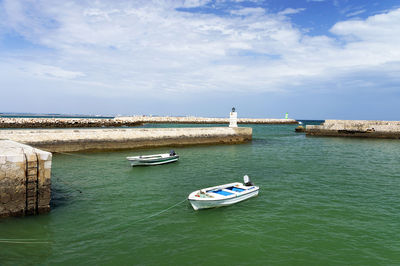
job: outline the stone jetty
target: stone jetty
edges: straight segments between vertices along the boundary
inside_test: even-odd
[[[126,121],[144,123],[166,123],[170,124],[174,123],[183,124],[229,124],[230,121],[229,118],[210,118],[187,116],[189,117],[175,117],[145,116],[131,116],[127,117],[116,117],[115,120],[120,121]],[[297,120],[291,119],[280,119],[258,118],[238,118],[237,121],[238,124],[298,124]]]
[[[130,120],[103,119],[85,118],[14,118],[0,117],[0,128],[77,128],[100,127],[112,127],[133,126],[137,126],[142,124],[141,122]]]
[[[0,217],[15,216],[20,216],[36,214],[47,212],[50,210],[51,163],[52,161],[52,154],[26,145],[7,140],[0,140]]]
[[[171,146],[193,145],[200,144],[233,144],[246,142],[252,140],[252,128],[242,127],[204,127],[200,128],[123,128],[115,129],[111,128],[103,129],[52,129],[30,130],[26,129],[12,130],[0,130],[0,139],[7,139],[22,143],[51,152],[66,152],[87,151],[128,149],[148,147]]]
[[[129,117],[119,117],[106,119],[84,118],[16,118],[0,117],[0,128],[76,128],[109,127],[132,127],[144,124],[145,123],[158,123],[181,124],[229,124],[229,118],[214,118],[192,117],[165,117],[143,116],[133,116]],[[237,121],[238,124],[297,124],[298,122],[293,119],[273,119],[239,118]]]
[[[381,138],[396,139],[400,139],[400,121],[380,121],[358,120],[327,120],[321,125],[306,125],[306,136],[324,136],[347,137],[372,138]]]

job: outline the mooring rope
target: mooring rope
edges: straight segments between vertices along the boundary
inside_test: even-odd
[[[52,242],[46,241],[35,241],[41,239],[0,239],[0,243],[22,244],[47,244]],[[163,213],[179,205],[187,200],[186,197],[185,199],[163,210],[138,220],[134,221],[133,224],[137,223],[150,218],[154,217]]]
[[[30,239],[4,239],[0,239],[0,243],[4,243],[21,244],[43,244],[50,243],[52,242],[46,241],[30,241]],[[26,240],[28,240],[27,242]]]
[[[171,209],[179,205],[188,199],[186,199],[185,197],[185,199],[163,210],[146,217],[143,218],[135,221],[132,223],[134,224],[141,221],[145,220],[158,215],[167,211],[170,209]]]
[[[75,185],[71,185],[71,183],[68,183],[61,180],[58,176],[53,174],[53,178],[54,177],[57,179],[53,181],[58,182],[70,187],[71,188],[74,190],[79,191],[77,192],[82,193],[82,191],[74,186]]]
[[[72,156],[84,158],[91,158],[91,156],[81,155],[70,153],[59,152],[55,152],[53,153],[67,155]]]
[[[10,241],[8,240],[17,241],[31,241],[42,240],[40,239],[22,239],[18,238],[14,239],[10,239],[6,238],[8,239],[0,239],[0,241]]]

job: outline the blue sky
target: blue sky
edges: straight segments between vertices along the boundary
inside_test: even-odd
[[[0,0],[0,112],[65,113],[123,115],[145,114],[164,115],[227,116],[232,106],[236,107],[239,117],[282,118],[287,111],[290,117],[298,119],[345,119],[400,120],[400,35],[400,1],[391,0],[284,0],[244,1],[240,0],[138,1],[99,0],[94,1]]]

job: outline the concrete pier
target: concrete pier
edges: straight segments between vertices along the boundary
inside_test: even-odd
[[[15,216],[20,216],[36,214],[47,212],[50,210],[51,163],[52,161],[52,154],[26,145],[7,140],[0,140],[0,217]]]
[[[100,129],[56,129],[28,130],[24,129],[20,130],[0,130],[0,139],[7,139],[22,143],[51,152],[66,152],[87,151],[129,149],[147,147],[172,146],[192,145],[201,144],[230,144],[246,142],[252,140],[252,128],[239,127],[235,128],[223,127],[205,127],[201,128],[152,128]]]
[[[327,120],[321,125],[306,125],[306,136],[325,136],[348,137],[375,138],[400,139],[400,121],[380,121],[358,120]]]

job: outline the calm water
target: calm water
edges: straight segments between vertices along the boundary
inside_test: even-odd
[[[400,141],[386,140],[307,137],[294,133],[295,125],[254,125],[252,143],[237,145],[183,147],[174,149],[182,156],[179,162],[162,166],[131,168],[124,157],[131,155],[165,152],[174,147],[133,151],[92,153],[78,153],[74,155],[55,155],[53,159],[53,208],[49,214],[33,217],[0,219],[0,239],[36,239],[50,242],[40,244],[0,243],[0,265],[46,264],[80,265],[84,264],[117,265],[267,265],[400,265]],[[200,188],[241,180],[246,173],[260,188],[259,196],[229,207],[194,212],[185,199],[189,193]],[[182,201],[176,207],[155,215]]]

